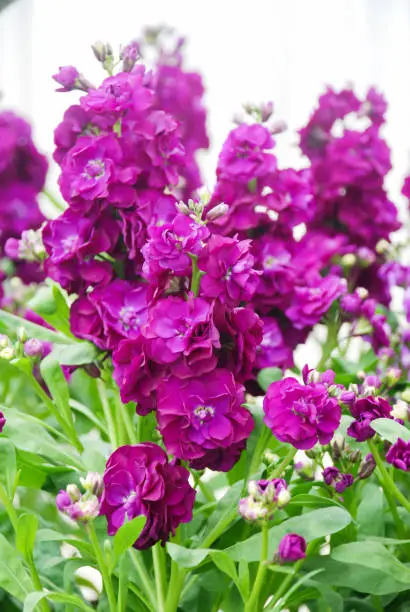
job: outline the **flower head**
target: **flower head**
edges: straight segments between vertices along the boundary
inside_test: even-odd
[[[1,433],[6,423],[6,418],[4,414],[0,410],[0,433]]]
[[[352,415],[355,419],[348,428],[347,433],[352,437],[361,442],[373,437],[376,433],[371,426],[371,421],[378,418],[391,418],[392,407],[387,400],[380,396],[370,396],[358,398],[350,405],[350,410]]]
[[[164,543],[173,535],[179,524],[189,522],[192,518],[192,510],[196,493],[188,483],[189,474],[188,470],[174,462],[169,462],[166,454],[157,444],[147,442],[132,446],[121,446],[108,459],[104,476],[104,491],[101,504],[101,514],[106,516],[109,535],[114,535],[126,520],[130,520],[141,515],[146,516],[146,523],[140,535],[134,544],[136,549],[145,549],[160,541]]]
[[[280,542],[279,545],[277,554],[278,560],[281,563],[294,562],[298,560],[302,559],[306,557],[306,543],[305,539],[301,536],[295,533],[291,533],[284,536]]]
[[[392,445],[386,454],[386,458],[387,462],[393,465],[397,468],[406,471],[410,471],[410,442],[399,438],[396,443]]]

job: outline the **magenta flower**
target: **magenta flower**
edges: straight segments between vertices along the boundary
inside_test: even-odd
[[[406,471],[410,471],[410,441],[405,441],[400,438],[392,445],[386,454],[386,461],[394,466],[399,469]]]
[[[80,75],[78,71],[75,67],[71,66],[63,66],[65,67],[60,67],[58,72],[52,77],[61,87],[56,91],[63,92],[67,92],[71,91],[76,88],[77,80]]]
[[[165,366],[158,364],[147,357],[145,343],[146,341],[140,336],[130,340],[122,340],[113,354],[114,378],[119,387],[122,401],[126,403],[133,401],[137,403],[136,410],[138,414],[145,415],[155,409],[157,404],[156,395],[156,391],[160,382],[165,376]]]
[[[199,378],[184,380],[173,377],[161,383],[158,390],[158,404],[157,411],[158,427],[168,451],[176,457],[190,462],[193,469],[203,469],[207,467],[216,470],[228,471],[238,459],[253,428],[253,420],[247,409],[242,406],[244,399],[244,390],[242,385],[237,384],[229,370],[218,369]]]
[[[326,387],[323,383],[302,385],[295,378],[285,378],[270,385],[264,400],[263,408],[265,413],[264,422],[269,427],[276,438],[283,442],[291,443],[295,448],[306,450],[311,448],[318,442],[325,444],[329,443],[340,423],[341,415],[341,410],[337,399],[330,397]]]
[[[75,336],[92,342],[102,349],[107,349],[108,345],[105,337],[102,319],[98,310],[95,304],[90,298],[90,296],[81,296],[72,305],[70,311],[70,327],[71,331]]]
[[[150,108],[153,102],[153,92],[147,85],[144,65],[139,65],[132,73],[122,72],[116,75],[106,78],[98,88],[90,90],[87,94],[80,99],[81,106],[87,111],[105,114],[115,113],[120,117],[126,110],[131,110],[138,114]]]
[[[256,350],[256,357],[255,366],[257,370],[269,367],[278,367],[282,369],[293,367],[293,352],[290,346],[285,343],[284,335],[277,321],[272,317],[262,318],[263,328],[263,336],[262,341]]]
[[[259,280],[254,298],[255,302],[259,308],[265,312],[269,312],[275,306],[282,309],[288,306],[292,297],[298,277],[298,271],[293,264],[293,255],[292,251],[295,245],[293,237],[277,236],[266,234],[253,243],[253,249],[257,266],[262,272]]]
[[[368,396],[357,399],[349,406],[352,416],[356,419],[351,424],[347,430],[347,434],[356,439],[357,441],[362,442],[374,436],[376,432],[371,427],[371,421],[378,418],[391,418],[392,407],[387,400],[379,396],[375,397],[371,396]]]
[[[108,535],[114,535],[126,520],[130,520],[141,515],[146,516],[146,523],[134,546],[138,549],[146,549],[160,541],[164,544],[175,531],[179,524],[191,521],[195,492],[188,483],[189,471],[174,462],[169,462],[166,454],[157,444],[147,442],[132,446],[121,446],[108,459],[104,476],[104,490],[101,506],[101,514],[107,517]]]
[[[294,562],[306,557],[306,543],[305,539],[301,536],[295,533],[291,533],[285,535],[282,539],[279,544],[277,556],[280,563]]]
[[[149,240],[141,250],[145,260],[143,271],[146,278],[154,280],[166,272],[179,276],[190,275],[192,265],[190,255],[197,255],[202,251],[203,242],[209,237],[209,231],[207,227],[198,223],[185,214],[177,214],[172,222],[161,225],[154,225],[148,230]]]
[[[0,433],[2,432],[4,427],[6,423],[6,418],[4,414],[0,410]]]
[[[149,311],[146,325],[142,329],[142,333],[147,341],[147,354],[155,361],[161,364],[169,364],[173,374],[182,378],[200,375],[213,370],[216,366],[217,360],[214,349],[220,348],[219,333],[213,321],[212,305],[208,302],[201,298],[196,298],[191,295],[188,299],[171,296],[157,302]]]
[[[218,298],[221,302],[235,307],[242,301],[249,300],[254,293],[258,282],[258,275],[254,268],[254,258],[250,252],[250,240],[239,241],[235,238],[227,238],[217,235],[213,235],[201,253],[198,262],[198,267],[206,273],[201,280],[201,294],[207,297]]]
[[[337,493],[342,493],[345,489],[349,487],[353,484],[354,480],[353,476],[350,474],[342,474],[338,468],[334,467],[329,467],[324,469],[322,473],[324,481],[327,485],[333,487]]]
[[[313,286],[296,287],[293,299],[290,306],[285,311],[286,315],[292,322],[296,329],[301,329],[304,327],[312,326],[319,322],[323,316],[329,309],[333,302],[341,296],[347,289],[345,280],[335,276],[330,275],[324,278],[318,278]]]

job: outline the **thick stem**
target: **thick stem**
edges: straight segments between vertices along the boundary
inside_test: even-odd
[[[260,560],[254,585],[249,598],[245,606],[245,612],[256,612],[259,608],[259,603],[260,593],[263,586],[265,576],[267,569],[267,564],[269,537],[268,523],[265,520],[262,525],[262,543]]]
[[[329,359],[334,348],[338,347],[338,334],[340,327],[340,322],[329,322],[327,329],[327,337],[325,342],[322,348],[322,356],[316,368],[319,372],[325,369],[328,359]]]
[[[140,554],[134,549],[129,549],[130,558],[140,578],[142,584],[148,597],[150,602],[156,611],[157,604],[155,592],[150,578],[145,567],[143,560],[138,556]]]
[[[290,450],[277,467],[275,468],[270,477],[272,479],[280,478],[282,474],[288,466],[292,461],[297,451],[298,450],[292,447]]]
[[[198,267],[197,263],[197,259],[198,259],[196,255],[190,255],[192,263],[192,269],[191,288],[191,292],[195,295],[193,296],[198,296],[200,284],[201,274],[201,272]]]
[[[295,564],[293,573],[286,576],[286,577],[281,584],[274,597],[273,601],[270,603],[273,608],[278,602],[283,595],[288,589],[292,581],[295,577],[300,568],[304,561],[304,559],[301,559]]]
[[[87,530],[91,544],[92,544],[99,569],[101,573],[105,591],[107,596],[110,612],[116,612],[117,607],[116,603],[116,599],[110,575],[108,569],[106,561],[97,536],[93,522],[87,524]]]
[[[368,446],[375,460],[378,469],[381,475],[384,484],[383,488],[385,492],[391,493],[408,512],[410,512],[410,502],[398,488],[394,482],[384,464],[383,460],[380,455],[376,445],[372,440],[368,440]]]
[[[166,573],[165,561],[164,554],[164,550],[158,542],[152,549],[153,566],[154,568],[156,589],[157,599],[158,609],[157,607],[158,612],[165,612],[165,595]]]

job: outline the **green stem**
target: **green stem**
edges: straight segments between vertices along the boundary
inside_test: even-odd
[[[165,612],[165,595],[166,573],[164,550],[159,543],[152,547],[152,554],[156,588],[157,600],[157,606],[158,604],[157,612]]]
[[[155,592],[150,578],[148,574],[143,561],[140,557],[138,552],[134,549],[129,549],[130,558],[135,568],[147,595],[151,604],[152,604],[154,610],[156,610],[157,604]]]
[[[247,474],[245,481],[256,473],[259,467],[261,462],[261,458],[272,435],[268,427],[264,427],[260,435],[254,451],[250,465]]]
[[[228,515],[215,526],[209,534],[202,542],[199,546],[199,548],[209,548],[226,530],[237,517],[238,519],[238,511],[236,506]]]
[[[172,560],[171,565],[171,574],[168,591],[167,595],[166,602],[165,612],[176,612],[178,607],[179,602],[181,593],[185,578],[188,572],[185,568],[180,568],[175,561]]]
[[[17,533],[18,523],[18,518],[17,513],[10,498],[2,484],[0,484],[0,499],[4,506],[13,528],[14,532]]]
[[[259,609],[259,601],[261,589],[262,589],[267,569],[267,564],[269,537],[268,523],[265,520],[262,525],[262,543],[260,560],[254,585],[249,598],[245,605],[245,612],[254,612]]]
[[[198,259],[196,255],[190,255],[190,256],[192,263],[192,269],[191,288],[191,292],[195,295],[193,296],[198,296],[200,284],[201,274],[197,264],[197,259]]]
[[[43,189],[42,193],[53,205],[56,209],[62,212],[66,209],[66,207],[63,202],[60,202],[52,193],[45,189]]]
[[[292,574],[288,574],[281,584],[274,597],[271,603],[271,606],[273,609],[283,595],[288,589],[292,581],[296,575],[304,561],[304,559],[300,559],[302,560],[297,561],[294,567],[294,570]]]
[[[111,579],[105,558],[98,539],[93,522],[91,521],[87,526],[87,530],[91,544],[92,544],[99,569],[101,573],[105,591],[107,596],[110,612],[116,612],[117,605],[116,604],[116,599]]]
[[[37,591],[43,591],[43,588],[32,556],[30,555],[26,560],[29,568],[33,584],[33,585]],[[41,600],[38,605],[43,612],[49,612],[50,608],[49,603],[45,600]]]
[[[298,449],[292,448],[290,450],[277,467],[275,468],[270,477],[271,479],[280,478],[282,474],[288,466],[292,461]]]
[[[338,347],[338,334],[340,327],[340,322],[329,322],[327,329],[327,337],[325,342],[322,348],[322,356],[316,368],[319,372],[325,369],[328,360],[334,348]]]
[[[111,411],[111,407],[108,401],[106,393],[106,388],[104,383],[101,379],[97,379],[97,384],[102,408],[107,426],[109,440],[114,450],[120,445],[118,443],[116,430],[113,418]]]
[[[200,479],[198,483],[199,488],[202,493],[207,501],[211,503],[215,502],[215,499],[212,493],[204,482]]]
[[[384,484],[384,492],[389,491],[400,503],[409,513],[410,511],[410,502],[398,488],[386,468],[377,448],[376,444],[371,440],[367,440],[368,446],[375,460],[377,467],[381,474]]]

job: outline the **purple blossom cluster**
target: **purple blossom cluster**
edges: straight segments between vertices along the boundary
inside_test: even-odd
[[[40,227],[44,220],[38,204],[38,195],[44,185],[47,168],[47,162],[45,157],[39,153],[33,142],[30,125],[23,119],[12,112],[2,110],[0,117],[0,256],[6,255],[14,260],[15,274],[25,282],[39,281],[44,277],[36,264],[19,261],[19,254],[7,249],[8,241],[19,238],[22,232]]]

